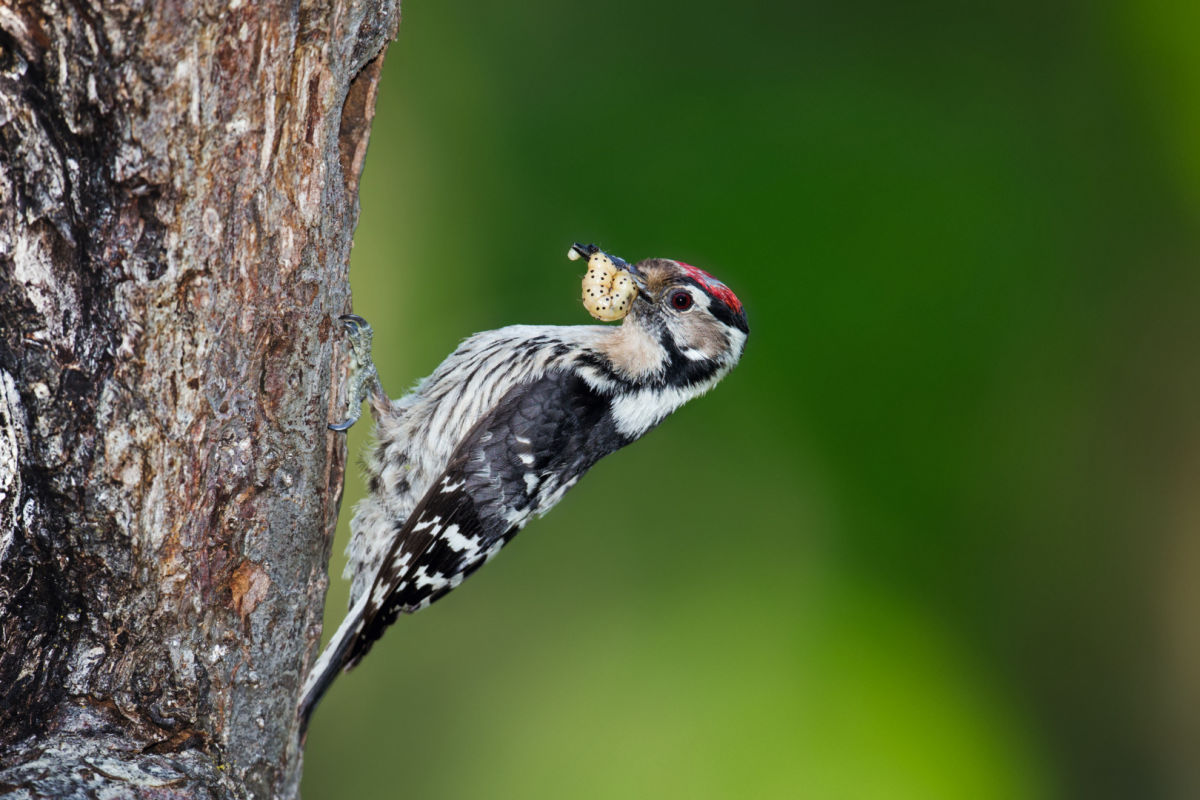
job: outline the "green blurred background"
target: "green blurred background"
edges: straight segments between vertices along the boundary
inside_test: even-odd
[[[533,523],[497,561],[427,612],[400,620],[359,668],[336,683],[311,728],[303,787],[306,798],[1200,798],[1200,169],[1200,4],[1193,2],[960,2],[720,3],[409,0],[381,85],[351,272],[355,310],[372,320],[384,386],[398,396],[471,332],[514,323],[586,323],[568,243],[591,240],[624,257],[672,256],[706,267],[734,288],[748,308],[752,332],[742,364],[721,386],[635,445],[601,462],[547,519]],[[351,474],[332,574],[326,629],[341,620],[348,590],[340,576],[349,510],[364,488]],[[349,435],[353,455],[369,435],[364,424]],[[605,515],[615,495],[628,513]]]

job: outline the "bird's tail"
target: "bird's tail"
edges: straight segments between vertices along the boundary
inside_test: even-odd
[[[365,622],[364,615],[370,592],[363,592],[353,606],[312,668],[305,682],[297,712],[300,719],[300,735],[303,740],[312,713],[317,704],[339,673],[346,667],[352,647],[362,630]]]

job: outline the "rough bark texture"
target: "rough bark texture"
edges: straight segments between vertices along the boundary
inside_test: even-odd
[[[293,710],[300,682],[318,644],[327,562],[342,480],[345,444],[324,427],[335,414],[336,315],[349,308],[347,262],[357,211],[357,187],[385,45],[399,24],[398,0],[303,0],[299,3],[0,0],[0,794],[28,797],[108,796],[257,797],[296,795],[300,769]]]

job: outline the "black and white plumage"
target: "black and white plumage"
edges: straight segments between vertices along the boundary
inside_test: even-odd
[[[369,361],[369,327],[353,323],[360,379],[351,395],[368,393],[376,423],[375,444],[365,460],[369,493],[355,509],[346,575],[352,579],[350,611],[308,676],[299,709],[304,727],[317,701],[340,671],[353,668],[400,613],[421,610],[454,588],[497,553],[531,518],[547,513],[595,462],[648,432],[679,406],[711,389],[739,361],[749,329],[737,296],[708,273],[675,260],[649,259],[629,268],[640,291],[620,326],[513,326],[469,336],[436,370],[399,401],[390,401],[382,392]]]

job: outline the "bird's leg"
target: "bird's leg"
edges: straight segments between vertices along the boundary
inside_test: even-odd
[[[359,419],[363,401],[370,395],[384,397],[375,366],[371,356],[372,328],[362,317],[352,314],[339,316],[349,337],[351,349],[351,360],[347,391],[348,399],[348,416],[344,421],[328,424],[329,428],[336,431],[346,431]]]

